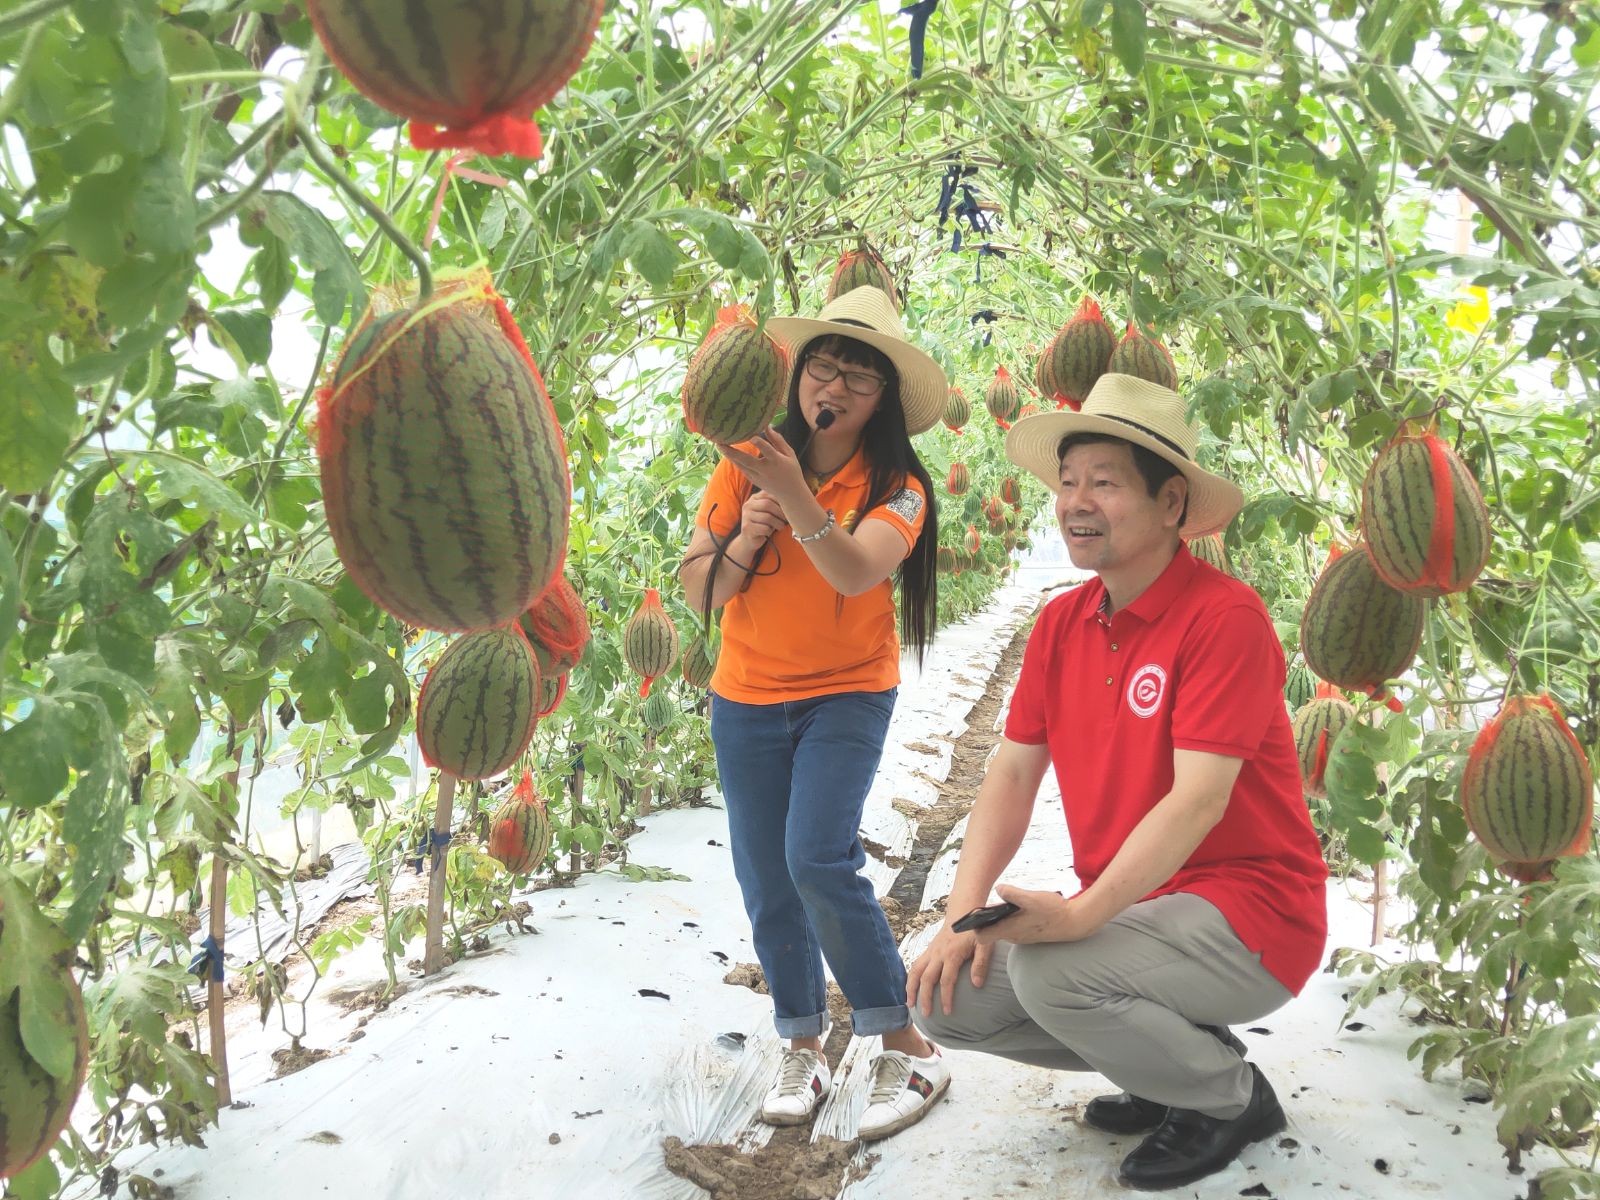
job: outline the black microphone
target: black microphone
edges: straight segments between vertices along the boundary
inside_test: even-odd
[[[742,521],[737,520],[724,539],[719,540],[713,535],[714,552],[711,566],[706,578],[703,601],[704,623],[703,636],[709,637],[710,627],[711,599],[718,570],[727,553],[727,547],[740,532]],[[815,424],[796,453],[804,470],[804,457],[816,433],[827,428],[834,422],[836,415],[832,410],[823,409],[818,412]],[[746,578],[741,586],[741,590],[748,588],[765,556],[768,544],[764,543],[757,551],[751,564],[746,570]],[[752,484],[752,496],[760,491],[760,487]]]
[[[797,450],[796,455],[804,469],[804,459],[810,444],[816,433],[826,429],[835,421],[837,415],[830,409],[821,409],[817,414],[815,426],[809,431],[805,440]],[[752,484],[752,495],[761,491],[760,487]]]

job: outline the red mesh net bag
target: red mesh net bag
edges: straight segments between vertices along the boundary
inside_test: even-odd
[[[577,664],[591,636],[586,608],[582,599],[565,575],[558,575],[522,616],[519,622],[534,648],[543,676],[563,676]]]

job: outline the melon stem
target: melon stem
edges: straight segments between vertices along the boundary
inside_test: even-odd
[[[363,192],[356,185],[334,161],[317,138],[300,129],[295,132],[296,139],[329,182],[343,191],[369,216],[373,219],[380,229],[413,264],[418,272],[417,303],[422,304],[430,298],[433,290],[432,274],[426,256],[395,224],[387,212]]]

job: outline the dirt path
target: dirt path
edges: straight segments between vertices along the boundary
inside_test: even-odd
[[[716,1200],[834,1200],[847,1176],[859,1179],[877,1160],[870,1155],[862,1167],[851,1168],[857,1142],[824,1138],[811,1142],[809,1124],[775,1129],[768,1143],[750,1154],[731,1144],[687,1146],[674,1136],[662,1146],[667,1167],[676,1174],[697,1183]],[[969,715],[967,732],[955,743],[951,767],[934,806],[917,814],[917,834],[906,864],[882,904],[897,941],[924,925],[942,918],[942,904],[926,912],[919,911],[925,880],[952,827],[970,810],[982,781],[986,763],[999,735],[993,727],[1015,678],[1034,618],[1030,616],[1017,630],[990,677],[984,693]],[[828,1005],[834,1025],[823,1052],[836,1071],[851,1038],[848,1006],[835,983],[828,983]],[[740,963],[724,981],[765,993],[766,986],[758,964]]]

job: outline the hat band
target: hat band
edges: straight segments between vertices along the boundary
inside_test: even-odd
[[[1094,415],[1120,423],[1134,429],[1154,439],[1172,451],[1185,461],[1193,461],[1190,455],[1175,442],[1141,424],[1131,420],[1105,413],[1099,413]]]

